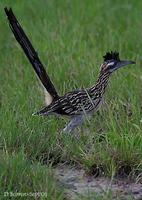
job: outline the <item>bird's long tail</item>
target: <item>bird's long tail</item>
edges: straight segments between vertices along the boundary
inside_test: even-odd
[[[55,88],[49,77],[46,72],[39,58],[37,53],[33,47],[30,41],[24,32],[24,31],[16,18],[11,8],[9,9],[6,8],[4,9],[7,16],[8,17],[9,25],[16,39],[22,48],[28,59],[32,65],[36,73],[43,85],[46,91],[46,101],[48,101],[48,105],[54,100],[58,98],[59,97]]]

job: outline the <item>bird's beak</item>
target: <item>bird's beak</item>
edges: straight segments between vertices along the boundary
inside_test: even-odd
[[[117,69],[124,66],[132,64],[135,64],[135,62],[133,61],[121,60],[123,61],[119,61],[116,65],[116,69]]]

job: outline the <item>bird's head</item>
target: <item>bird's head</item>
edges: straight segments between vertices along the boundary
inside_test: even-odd
[[[110,51],[112,52],[107,52],[106,55],[103,56],[104,60],[104,62],[101,66],[101,71],[109,71],[107,72],[111,73],[120,68],[121,67],[131,64],[135,64],[135,62],[134,61],[124,60],[120,60],[119,55],[119,53],[118,52],[114,52]]]

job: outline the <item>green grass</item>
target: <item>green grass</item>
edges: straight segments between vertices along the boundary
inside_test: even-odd
[[[0,199],[8,199],[10,198],[8,197],[13,197],[9,199],[18,199],[20,198],[20,192],[23,196],[22,199],[28,200],[26,199],[31,199],[30,193],[35,200],[39,195],[42,199],[46,199],[50,200],[53,199],[57,199],[62,200],[63,198],[63,193],[60,188],[60,190],[55,189],[56,187],[55,181],[53,180],[51,170],[44,166],[44,167],[37,163],[32,163],[32,164],[28,161],[26,159],[24,154],[22,153],[18,153],[17,155],[11,154],[13,155],[2,154],[0,160],[0,175],[1,173],[0,180],[0,189],[1,187],[0,196],[1,194]],[[18,195],[16,196],[13,195],[17,193],[19,193],[19,198]]]
[[[24,185],[22,191],[31,191],[41,189],[45,192],[49,190],[49,199],[62,199],[58,193],[58,187],[50,180],[52,176],[47,171],[51,169],[51,164],[55,164],[66,161],[80,166],[90,173],[94,173],[96,166],[100,167],[105,175],[110,177],[120,174],[122,170],[127,171],[126,175],[133,176],[136,180],[138,173],[142,173],[142,60],[142,16],[141,12],[142,2],[139,0],[135,1],[121,0],[109,0],[105,1],[101,0],[85,0],[81,1],[77,0],[68,1],[60,0],[58,1],[54,0],[50,1],[44,0],[38,1],[34,0],[26,1],[23,0],[19,1],[1,0],[0,5],[0,33],[0,106],[1,110],[0,115],[0,145],[1,149],[0,164],[0,180],[5,180],[3,184],[1,182],[1,191],[21,191],[21,186]],[[38,51],[40,57],[60,94],[82,87],[88,87],[94,84],[102,61],[102,57],[106,51],[113,50],[119,51],[121,58],[126,59],[136,60],[136,65],[126,67],[113,74],[110,80],[109,86],[105,95],[105,103],[99,112],[95,114],[91,120],[81,127],[77,137],[71,137],[67,135],[61,135],[60,132],[64,126],[66,121],[65,119],[58,119],[52,116],[48,118],[32,117],[31,114],[43,106],[43,98],[41,89],[33,70],[24,55],[12,34],[8,26],[3,10],[4,6],[11,6],[32,42],[34,46]],[[31,185],[27,185],[27,180],[31,181]],[[47,163],[47,166],[42,166],[43,163]],[[55,194],[57,198],[53,198]]]

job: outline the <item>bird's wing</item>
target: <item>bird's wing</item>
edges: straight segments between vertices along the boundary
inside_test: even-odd
[[[21,46],[28,59],[32,65],[36,73],[43,85],[45,89],[45,97],[46,105],[50,105],[53,100],[58,98],[58,95],[54,86],[46,72],[39,58],[37,53],[33,47],[30,41],[24,32],[24,31],[19,23],[16,18],[11,8],[9,9],[5,8],[5,12],[8,18],[9,24],[10,27],[16,39]]]

